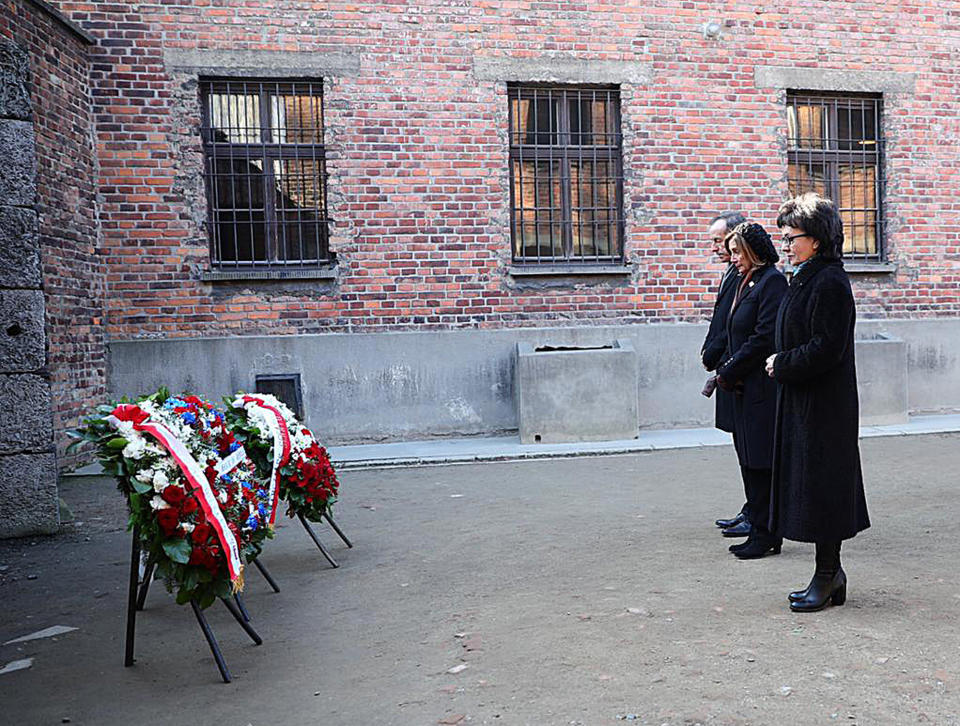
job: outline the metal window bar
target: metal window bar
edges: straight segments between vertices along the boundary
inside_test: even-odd
[[[796,91],[787,94],[788,124],[788,183],[792,195],[813,190],[836,201],[844,222],[846,258],[858,261],[879,261],[884,258],[883,173],[883,140],[881,130],[882,97],[870,94],[813,93]]]
[[[622,141],[619,112],[619,89],[608,86],[585,86],[579,87],[509,84],[508,89],[508,108],[510,151],[510,192],[513,259],[518,263],[582,262],[587,263],[620,262],[623,258],[624,222],[623,218]]]
[[[202,130],[209,212],[211,267],[220,270],[320,267],[330,261],[326,196],[327,176],[323,138],[324,108],[321,81],[280,81],[221,79],[202,79],[201,84]]]

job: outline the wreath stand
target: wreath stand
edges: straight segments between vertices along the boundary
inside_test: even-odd
[[[130,667],[135,663],[134,653],[136,618],[136,612],[143,609],[155,564],[148,559],[145,565],[142,580],[140,570],[142,565],[139,535],[139,528],[135,526],[132,533],[131,557],[127,607],[124,667]],[[196,600],[190,600],[191,607],[210,649],[224,683],[230,683],[232,678],[214,634]],[[224,605],[256,645],[261,645],[263,641],[254,629],[249,623],[249,616],[240,597],[236,594],[233,601],[225,598],[220,598]],[[280,589],[261,563],[254,559],[254,563],[267,580],[276,593]]]
[[[310,537],[323,555],[333,568],[338,568],[339,565],[324,547],[307,519],[303,515],[298,513],[297,517]],[[349,549],[353,547],[351,542],[328,513],[324,512],[323,517]]]

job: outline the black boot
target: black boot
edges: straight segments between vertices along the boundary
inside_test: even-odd
[[[763,557],[769,554],[780,554],[782,545],[782,538],[774,535],[766,531],[759,528],[754,528],[743,548],[732,552],[738,559],[754,559]]]
[[[816,571],[802,599],[791,600],[790,609],[795,612],[813,612],[821,610],[831,604],[841,606],[845,603],[847,582],[846,576],[842,568],[834,572],[826,572]]]
[[[725,537],[744,537],[749,536],[751,529],[751,523],[745,519],[734,526],[722,530],[722,535]]]

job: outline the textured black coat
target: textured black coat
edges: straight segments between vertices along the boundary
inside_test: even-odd
[[[812,258],[791,282],[777,317],[775,377],[779,385],[771,505],[771,529],[789,539],[808,542],[845,540],[870,526],[864,493],[858,443],[859,413],[854,341],[855,307],[850,284],[841,262]]]
[[[702,361],[707,370],[713,371],[727,356],[727,340],[726,325],[729,312],[739,279],[738,273],[734,265],[729,265],[720,283],[709,328],[701,352]],[[717,387],[714,395],[716,408],[715,421],[716,428],[728,432],[734,432],[734,395]]]
[[[777,313],[787,288],[786,278],[775,267],[763,267],[756,270],[729,317],[727,323],[727,348],[730,356],[716,371],[728,384],[736,384],[737,391],[734,395],[734,435],[740,465],[752,469],[769,469],[772,464],[777,385],[765,372],[765,359],[774,352],[774,341]]]

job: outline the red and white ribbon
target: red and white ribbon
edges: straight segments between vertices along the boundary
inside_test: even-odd
[[[252,404],[273,414],[266,419],[274,440],[273,457],[273,465],[270,483],[269,500],[271,502],[270,525],[274,524],[278,506],[279,491],[280,469],[289,462],[291,453],[291,441],[286,421],[283,415],[276,407],[266,404],[260,397],[247,395],[241,397],[242,404]],[[237,406],[242,405],[235,402]]]
[[[243,566],[238,544],[234,535],[228,526],[215,495],[200,465],[182,442],[171,430],[161,423],[149,421],[149,415],[137,406],[123,403],[106,419],[118,429],[120,421],[131,421],[134,425],[134,429],[152,435],[174,459],[193,490],[197,490],[199,503],[205,514],[208,522],[215,530],[222,547],[226,554],[229,573],[235,590],[242,589],[243,577]]]

